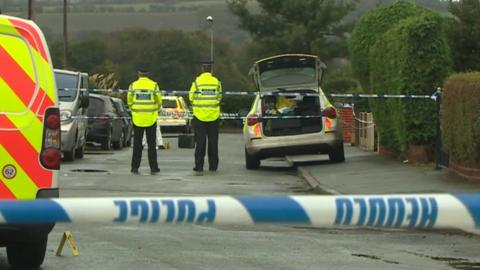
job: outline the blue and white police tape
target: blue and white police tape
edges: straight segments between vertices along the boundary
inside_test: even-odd
[[[253,91],[225,91],[220,93],[221,95],[226,96],[278,96],[324,96],[328,98],[352,98],[357,99],[361,98],[378,99],[427,99],[436,100],[440,92],[435,92],[431,95],[420,95],[400,94],[396,95],[390,94],[369,94],[353,93],[349,94],[341,93],[327,93],[297,92],[293,91],[269,91],[265,92]],[[123,93],[134,92],[133,90],[115,89],[81,89],[93,93]],[[163,90],[159,91],[162,95],[185,96],[189,95],[189,91],[183,90]],[[77,89],[62,88],[65,91],[77,91]]]
[[[259,116],[255,116],[255,118],[260,120],[273,119],[313,119],[320,118],[324,117],[323,113],[318,115],[281,115]],[[69,116],[61,119],[63,121],[67,121],[71,119],[86,119],[98,120],[121,119],[126,119],[130,121],[131,117],[109,116]],[[246,116],[240,116],[234,113],[221,113],[219,120],[243,120],[247,118]],[[183,119],[193,119],[193,114],[177,115],[179,114],[159,114],[159,117],[166,116],[168,117],[175,116],[174,118],[169,118],[170,120]],[[161,118],[158,120],[162,120]]]
[[[78,198],[46,199],[27,201],[14,201],[4,200],[0,201],[0,224],[83,223],[192,224],[235,225],[275,224],[296,225],[327,228],[350,226],[365,227],[427,229],[458,229],[479,233],[480,225],[480,194],[402,194],[400,195],[352,195],[330,196],[232,196],[133,198]]]

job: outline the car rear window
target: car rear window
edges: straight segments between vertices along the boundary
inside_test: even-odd
[[[78,82],[78,78],[79,77],[74,74],[70,74],[55,72],[55,76],[58,92],[59,100],[62,101],[70,102],[74,101],[78,93],[78,88],[77,90]]]
[[[27,43],[22,37],[4,33],[0,33],[0,44],[2,50],[0,52],[0,64],[2,69],[10,71],[10,74],[14,73],[22,75],[19,77],[15,77],[0,75],[0,101],[0,113],[23,113],[28,109],[28,105],[32,105],[32,101],[36,96],[36,92],[38,84],[38,76],[35,71],[36,69],[36,63],[32,56],[34,55]],[[18,85],[17,80],[23,80],[29,83],[22,83],[22,89],[18,89]],[[25,85],[29,85],[26,89]]]
[[[90,116],[98,116],[104,113],[105,108],[104,101],[101,99],[93,97],[90,97],[90,100],[87,115]]]
[[[165,108],[177,108],[177,101],[175,100],[168,100],[164,99],[162,102],[162,107]]]
[[[263,87],[277,87],[289,85],[298,85],[315,83],[317,79],[316,66],[315,58],[305,57],[287,56],[285,57],[263,61],[258,64],[260,75],[260,80]]]

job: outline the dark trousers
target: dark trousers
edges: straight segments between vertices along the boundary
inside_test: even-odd
[[[143,146],[142,145],[142,140],[145,132],[146,132],[146,136],[148,147],[148,157],[150,168],[153,172],[154,171],[158,170],[157,156],[156,141],[156,123],[149,127],[143,127],[133,126],[134,130],[133,155],[132,154],[131,171],[137,171],[140,166],[142,155]]]
[[[195,150],[195,170],[203,170],[204,163],[204,159],[208,140],[208,152],[209,170],[216,171],[218,166],[219,159],[218,154],[218,148],[219,126],[218,128],[219,121],[205,122],[201,121],[194,117],[193,122],[195,141],[196,145]]]

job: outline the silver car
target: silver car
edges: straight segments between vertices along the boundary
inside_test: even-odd
[[[250,73],[259,92],[253,103],[244,123],[243,131],[245,143],[245,160],[247,169],[257,169],[260,165],[261,160],[272,157],[301,154],[328,154],[331,161],[336,162],[341,162],[345,161],[341,124],[337,111],[331,104],[320,87],[323,71],[326,67],[317,56],[298,54],[285,54],[263,59],[256,62],[251,69]]]
[[[76,158],[83,158],[86,143],[87,123],[86,114],[89,103],[88,93],[86,89],[88,89],[88,74],[84,73],[56,69],[54,70],[60,105],[61,131],[61,150],[65,161],[72,161]]]

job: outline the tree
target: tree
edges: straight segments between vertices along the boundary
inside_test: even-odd
[[[450,46],[452,50],[456,70],[461,71],[465,71],[480,70],[480,0],[462,0],[458,2],[450,1],[449,11],[456,16],[457,21],[450,30],[449,34],[450,38]]]
[[[328,59],[335,57],[348,55],[344,32],[345,34],[351,27],[342,20],[355,7],[357,0],[346,0],[342,1],[330,0],[281,0],[257,0],[259,12],[252,11],[247,0],[227,0],[229,8],[240,20],[240,28],[249,32],[253,39],[253,46],[258,56],[267,56],[277,53],[312,53]]]

